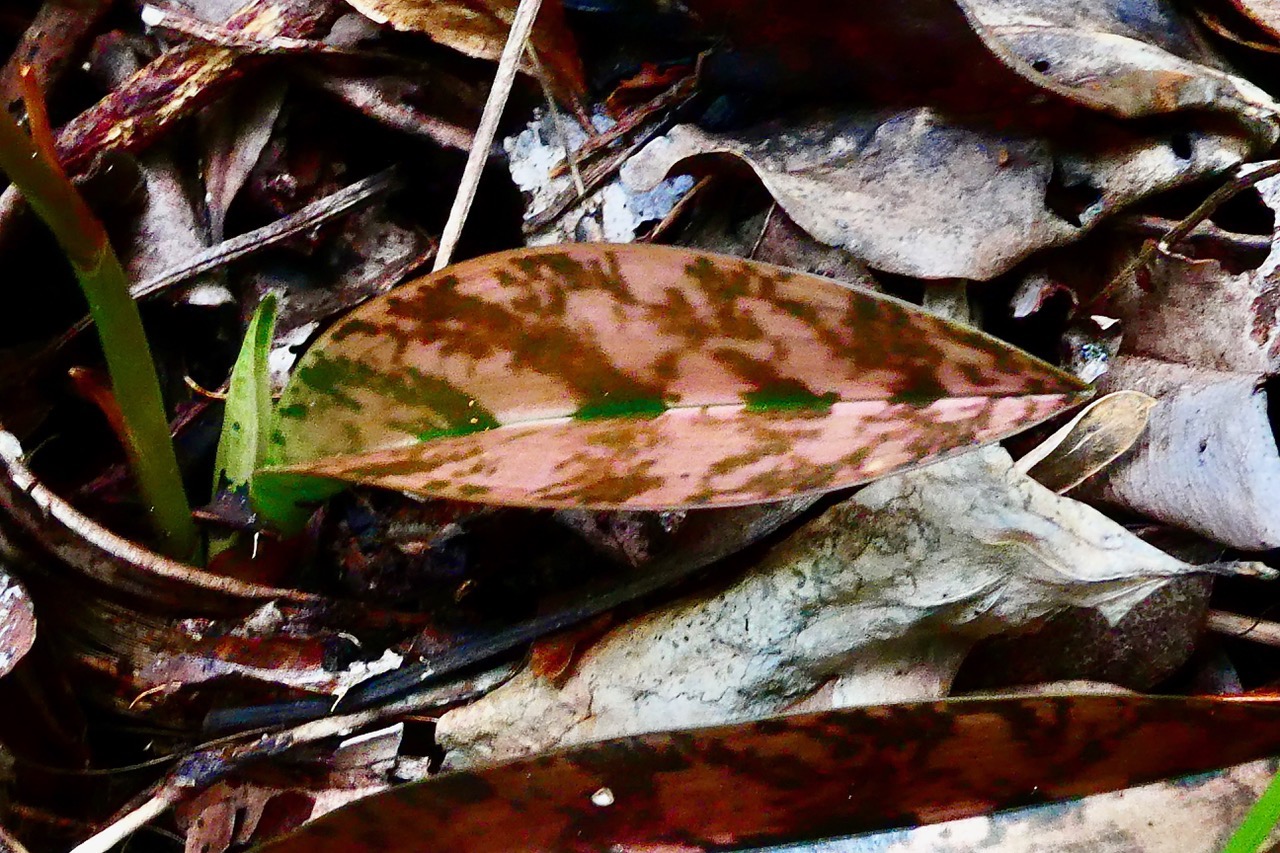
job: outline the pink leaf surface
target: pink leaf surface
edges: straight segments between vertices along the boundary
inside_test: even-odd
[[[300,474],[382,486],[427,495],[515,505],[650,508],[745,504],[841,488],[1009,435],[1081,401],[1088,387],[1062,372],[972,328],[947,322],[905,302],[807,274],[731,257],[669,247],[586,244],[513,251],[480,258],[410,283],[360,308],[335,325],[303,358],[282,398],[268,456],[270,474]]]

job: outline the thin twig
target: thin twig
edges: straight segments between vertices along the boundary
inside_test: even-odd
[[[150,821],[162,814],[177,799],[177,790],[170,793],[169,789],[165,789],[132,811],[72,849],[72,853],[105,853]]]
[[[1085,307],[1082,313],[1089,313],[1093,307],[1103,302],[1124,282],[1149,264],[1159,252],[1166,252],[1190,235],[1198,225],[1209,217],[1223,204],[1239,193],[1254,186],[1263,180],[1280,175],[1280,159],[1266,164],[1245,174],[1241,174],[1244,167],[1237,167],[1229,181],[1209,195],[1194,211],[1165,233],[1159,241],[1147,241],[1135,259],[1109,281],[1105,287]]]
[[[299,233],[328,221],[394,188],[399,182],[394,168],[389,168],[311,203],[296,212],[267,225],[203,250],[181,264],[131,288],[134,299],[142,300],[229,263],[277,244]],[[54,354],[90,326],[88,318],[82,318],[69,331],[53,342],[43,355]]]
[[[554,131],[565,152],[565,161],[575,187],[580,197],[587,195],[579,166],[576,154],[572,147],[561,116],[555,102],[546,71],[535,50],[531,46],[527,53],[543,93]]]
[[[1240,252],[1259,251],[1269,251],[1272,245],[1272,237],[1265,235],[1243,234],[1223,229],[1210,222],[1202,222],[1183,238],[1183,243],[1202,244],[1209,244],[1226,249]],[[1119,217],[1116,221],[1116,227],[1123,231],[1150,237],[1163,238],[1177,223],[1166,218],[1144,214]]]
[[[194,791],[207,787],[248,762],[277,756],[298,746],[349,734],[373,724],[420,711],[432,706],[435,697],[426,694],[396,701],[377,708],[314,720],[280,732],[251,732],[246,735],[220,739],[217,744],[190,754],[170,773],[151,789],[155,792],[139,806],[125,814],[74,848],[70,853],[107,853],[112,847]]]
[[[1206,617],[1206,628],[1213,632],[1274,647],[1280,647],[1280,623],[1218,610],[1209,610]]]
[[[493,84],[484,108],[474,142],[468,156],[459,187],[442,234],[433,270],[438,271],[450,263],[471,206],[516,74],[520,58],[541,4],[541,0],[520,0],[509,35],[500,59]]]

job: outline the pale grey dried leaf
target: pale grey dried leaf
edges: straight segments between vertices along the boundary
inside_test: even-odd
[[[1084,484],[1080,493],[1180,527],[1196,531],[1220,543],[1245,550],[1265,550],[1280,547],[1280,454],[1268,415],[1267,395],[1261,375],[1207,370],[1133,356],[1119,356],[1099,385],[1102,390],[1130,389],[1149,394],[1160,401],[1150,412],[1147,430],[1130,452],[1094,480]]]
[[[965,648],[978,638],[1005,631],[1068,606],[1089,607],[1113,624],[1170,578],[1196,569],[1151,547],[1089,507],[1055,495],[1017,472],[1003,449],[991,448],[913,472],[882,479],[798,530],[730,588],[676,602],[616,628],[586,652],[577,667],[558,689],[528,670],[475,704],[443,715],[436,733],[451,766],[462,766],[604,737],[777,714],[802,704],[810,710],[822,702],[853,704],[938,693],[946,688]],[[917,675],[899,673],[924,656],[928,662]]]
[[[690,170],[707,154],[745,160],[786,213],[818,241],[843,248],[876,269],[924,278],[989,279],[1004,272],[1037,250],[1070,242],[1092,227],[1103,215],[1144,196],[1239,164],[1253,144],[1241,137],[1201,129],[1163,138],[1132,135],[1114,128],[1090,150],[1057,149],[1048,141],[951,124],[929,109],[918,109],[892,114],[822,112],[768,123],[734,134],[713,134],[691,125],[681,125],[648,144],[623,168],[623,181],[635,191],[651,189],[673,172]],[[1045,197],[1052,180],[1096,193],[1099,199],[1080,212],[1056,213]]]

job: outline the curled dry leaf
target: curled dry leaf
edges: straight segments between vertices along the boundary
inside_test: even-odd
[[[808,275],[735,258],[664,247],[591,244],[515,251],[480,258],[408,284],[364,305],[333,326],[304,356],[281,398],[265,471],[254,478],[256,505],[276,518],[303,478],[330,478],[455,499],[528,506],[656,509],[752,503],[841,488],[1009,434],[1077,403],[1088,389],[1077,380],[981,332],[944,321],[904,302]]]
[[[437,42],[469,56],[492,60],[498,60],[514,18],[518,0],[346,0],[359,12],[379,24],[390,24],[397,30],[419,32]],[[573,35],[566,25],[560,0],[543,0],[529,43],[550,77],[549,81],[559,96],[574,102],[586,93],[584,74]]]
[[[36,636],[36,619],[32,603],[25,590],[4,568],[0,566],[0,677],[9,673],[31,648]]]
[[[689,172],[703,155],[728,156],[747,163],[788,216],[819,241],[843,248],[875,268],[915,277],[987,280],[1006,271],[1035,251],[1075,240],[1108,213],[1144,195],[1223,170],[1241,161],[1252,145],[1241,137],[1199,129],[1157,140],[1111,127],[1099,129],[1090,145],[1080,149],[1013,133],[997,133],[951,122],[930,109],[914,109],[895,114],[822,112],[773,122],[733,134],[713,134],[692,125],[681,125],[645,146],[623,170],[624,181],[637,190],[654,187],[671,172]],[[1048,195],[1053,180],[1096,198],[1082,210],[1062,210]]]
[[[1272,40],[1280,40],[1280,5],[1273,0],[1231,0],[1231,4],[1252,22],[1266,33]]]
[[[1120,0],[1071,0],[1054,3],[1038,3],[1027,0],[960,0],[987,46],[1011,67],[1032,68],[1042,86],[1064,93],[1085,106],[1129,118],[1203,109],[1227,112],[1253,131],[1258,141],[1275,140],[1277,106],[1268,94],[1250,82],[1227,72],[1225,62],[1210,51],[1191,24],[1172,5],[1151,3],[1135,4]]]
[[[299,832],[261,848],[262,853],[517,849],[521,850],[728,849],[792,842],[965,817],[1016,806],[1085,795],[1264,758],[1280,749],[1280,709],[1274,701],[1091,695],[1000,699],[971,699],[831,711],[729,726],[660,733],[597,743],[494,767],[458,772],[379,794],[326,815]]]
[[[1088,608],[1113,625],[1171,578],[1197,569],[1149,546],[1086,505],[1056,496],[1015,470],[1005,450],[991,448],[916,471],[882,479],[796,532],[767,555],[748,575],[723,591],[678,602],[617,627],[588,650],[560,688],[527,671],[474,704],[447,713],[438,721],[437,740],[447,751],[446,766],[470,766],[585,741],[681,726],[704,725],[781,713],[823,688],[806,709],[930,697],[945,692],[968,646],[979,638],[1011,630],[1068,607]]]
[[[1117,391],[1094,401],[1036,448],[1018,461],[1016,468],[1059,494],[1066,492],[1104,468],[1131,448],[1145,429],[1151,407],[1158,401],[1137,391]]]
[[[1084,484],[1082,493],[1180,527],[1196,531],[1218,542],[1245,550],[1264,550],[1280,547],[1280,454],[1268,415],[1268,398],[1260,375],[1197,369],[1140,357],[1120,356],[1100,383],[1102,389],[1133,389],[1156,397],[1160,402],[1151,410],[1146,431],[1130,452],[1092,482]]]

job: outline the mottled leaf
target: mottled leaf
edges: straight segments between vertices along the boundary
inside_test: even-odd
[[[769,265],[670,247],[587,244],[512,251],[473,260],[401,287],[353,312],[329,330],[301,360],[281,398],[266,460],[272,471],[255,476],[255,500],[270,511],[283,492],[319,476],[456,499],[541,507],[667,508],[746,504],[841,488],[1007,435],[1077,403],[1088,391],[1080,381],[974,329],[947,322],[899,300]]]
[[[1110,791],[1167,777],[1206,771],[1272,755],[1280,748],[1280,705],[1272,701],[1092,695],[970,700],[878,706],[786,717],[730,726],[651,734],[596,743],[483,769],[454,773],[379,794],[328,814],[297,833],[259,849],[273,853],[344,851],[505,850],[728,849],[755,844],[782,843],[960,818],[1016,806]]]
[[[1059,493],[1066,492],[1107,466],[1131,448],[1145,430],[1150,411],[1157,401],[1153,397],[1134,391],[1119,391],[1107,395],[1091,403],[1074,418],[1019,461],[1016,467],[1047,487]]]

